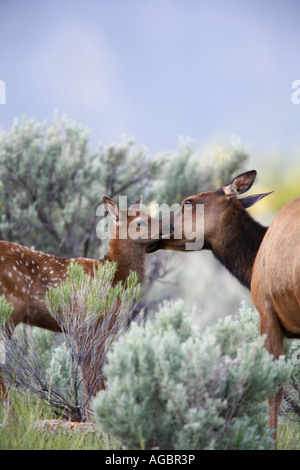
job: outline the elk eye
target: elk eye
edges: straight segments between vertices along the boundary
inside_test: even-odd
[[[185,203],[185,205],[191,205],[195,202],[192,200],[186,200]]]

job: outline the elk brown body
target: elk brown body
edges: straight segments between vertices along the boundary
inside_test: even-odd
[[[196,204],[204,204],[204,236],[202,249],[210,249],[217,259],[245,286],[251,290],[252,299],[260,315],[260,333],[266,335],[265,347],[277,360],[283,353],[283,338],[300,338],[300,241],[298,223],[300,219],[300,198],[288,203],[278,214],[269,228],[263,226],[252,218],[249,213],[245,210],[270,193],[257,194],[239,198],[237,197],[250,189],[258,173],[254,170],[239,175],[229,183],[215,191],[201,193],[188,197],[182,201],[181,210],[174,214],[172,221],[176,232],[176,223],[184,224],[185,208],[192,208],[193,222],[193,232],[197,233]],[[190,237],[186,238],[184,231],[181,238],[160,241],[155,245],[147,246],[149,252],[159,249],[186,251],[186,243],[191,241]],[[276,439],[278,412],[283,393],[281,389],[276,396],[270,398],[270,425],[274,430],[274,439]]]

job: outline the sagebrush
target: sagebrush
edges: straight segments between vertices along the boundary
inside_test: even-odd
[[[104,379],[103,368],[107,353],[113,341],[126,330],[130,321],[130,316],[135,304],[139,299],[141,290],[137,274],[132,271],[128,277],[126,287],[119,283],[111,285],[117,268],[116,263],[106,263],[98,267],[92,275],[85,274],[81,266],[72,262],[68,268],[68,278],[56,288],[50,288],[46,295],[46,304],[50,313],[57,323],[62,333],[63,342],[52,350],[51,356],[45,352],[40,351],[34,337],[41,340],[40,335],[34,335],[30,327],[24,329],[10,340],[4,334],[5,344],[5,364],[1,367],[5,382],[10,389],[16,389],[25,394],[31,394],[45,400],[59,416],[76,421],[83,421],[87,419],[89,402]],[[2,302],[2,313],[10,312],[10,305],[6,302]],[[47,340],[46,344],[54,346],[56,341]],[[49,339],[44,334],[41,339]]]
[[[108,391],[99,394],[94,401],[94,412],[101,428],[115,436],[129,449],[150,449],[154,447],[161,449],[269,449],[272,444],[271,431],[268,425],[268,397],[274,395],[282,385],[288,381],[292,367],[282,358],[275,362],[264,346],[262,337],[253,338],[253,327],[241,319],[226,317],[202,333],[194,327],[182,301],[172,303],[166,302],[157,313],[155,321],[148,321],[145,326],[132,325],[131,331],[117,342],[109,356],[105,371],[108,378]]]

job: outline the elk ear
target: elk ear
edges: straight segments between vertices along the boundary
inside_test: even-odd
[[[139,209],[142,203],[142,195],[140,195],[140,196],[135,202],[131,204],[129,208]]]
[[[117,221],[119,220],[119,208],[116,202],[111,199],[111,198],[107,196],[103,196],[103,203],[105,207],[105,209],[112,218],[113,219]]]
[[[244,209],[248,208],[252,206],[257,202],[263,198],[274,192],[275,191],[271,191],[271,192],[254,195],[252,195],[239,199],[239,201],[242,205]]]
[[[252,170],[242,174],[233,179],[231,182],[222,187],[224,193],[228,196],[236,196],[240,194],[242,194],[248,191],[251,187],[255,179],[257,174],[256,170]]]

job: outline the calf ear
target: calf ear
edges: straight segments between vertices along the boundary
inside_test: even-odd
[[[231,197],[234,196],[245,193],[246,192],[250,189],[255,179],[257,174],[256,170],[252,170],[242,174],[233,179],[231,182],[222,187],[223,191],[226,195]]]
[[[269,192],[255,195],[252,195],[239,199],[239,201],[245,209],[250,207],[252,206],[261,199],[273,193],[273,191]]]
[[[112,218],[117,221],[119,220],[119,208],[116,202],[111,199],[111,198],[107,196],[103,196],[103,203],[105,207],[105,209]]]

